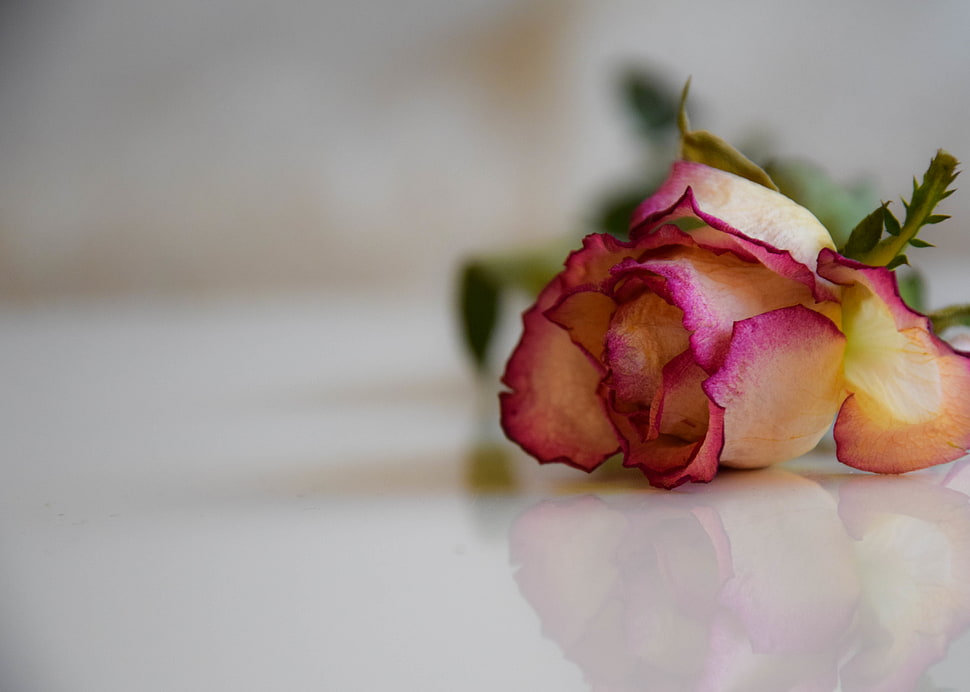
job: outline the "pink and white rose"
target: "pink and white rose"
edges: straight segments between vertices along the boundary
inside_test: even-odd
[[[868,471],[900,473],[960,458],[970,445],[970,360],[934,335],[926,317],[910,310],[901,300],[893,271],[867,266],[838,255],[828,231],[809,211],[779,193],[735,175],[697,163],[679,161],[662,187],[636,211],[628,243],[606,235],[589,235],[524,316],[524,333],[508,364],[503,380],[510,390],[501,394],[502,424],[509,437],[542,462],[563,462],[589,472],[619,452],[626,466],[639,468],[653,485],[670,488],[688,481],[711,481],[720,465],[753,469],[785,461],[811,450],[836,419],[834,433],[841,462]]]

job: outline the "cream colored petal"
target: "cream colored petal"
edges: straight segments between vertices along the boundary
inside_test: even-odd
[[[786,276],[773,272],[760,263],[744,261],[730,253],[718,255],[699,248],[683,248],[667,259],[647,259],[636,266],[665,277],[669,300],[683,310],[685,327],[692,332],[690,343],[699,364],[710,372],[720,365],[728,348],[734,324],[741,320],[777,309],[801,304],[816,310],[838,310],[838,304],[831,302],[816,304],[810,288]]]
[[[725,364],[703,385],[712,401],[725,409],[724,434],[725,442],[721,457],[722,465],[740,468],[756,468],[792,459],[811,450],[829,427],[842,399],[841,365],[845,338],[829,319],[805,307],[796,306],[763,314],[737,323]]]
[[[634,215],[632,226],[637,226],[653,215],[667,209],[679,200],[689,186],[698,205],[704,213],[717,218],[749,237],[780,249],[789,251],[796,261],[814,269],[819,252],[824,248],[835,248],[834,243],[828,231],[810,212],[787,197],[741,177],[699,163],[678,161],[673,166],[669,177],[657,192],[640,206]]]

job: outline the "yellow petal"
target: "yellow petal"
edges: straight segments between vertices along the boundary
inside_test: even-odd
[[[831,254],[820,257],[820,273],[843,285],[843,328],[847,337],[845,380],[850,395],[842,406],[834,429],[840,461],[856,468],[883,473],[900,473],[954,460],[964,455],[970,444],[970,358],[957,352],[933,334],[927,318],[907,308],[899,296],[895,275],[885,268],[860,265]]]

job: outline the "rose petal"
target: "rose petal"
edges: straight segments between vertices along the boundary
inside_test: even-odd
[[[637,257],[643,251],[634,244],[621,241],[607,234],[590,234],[583,239],[583,247],[569,255],[566,260],[564,269],[559,278],[564,293],[579,288],[597,288],[603,283],[611,278],[610,269],[628,257]]]
[[[617,306],[610,296],[595,290],[579,290],[565,295],[551,308],[544,313],[547,319],[560,326],[568,332],[572,341],[587,354],[596,363],[602,363],[606,346],[606,334]]]
[[[680,199],[686,189],[691,188],[698,204],[704,212],[718,218],[750,237],[791,253],[795,260],[814,269],[817,256],[822,248],[835,248],[829,232],[809,211],[788,198],[761,185],[727,172],[694,162],[678,161],[673,164],[670,175],[656,193],[640,205],[634,213],[631,228],[650,224],[656,215],[661,215]]]
[[[702,210],[691,188],[687,188],[680,199],[669,208],[659,212],[631,230],[631,237],[637,242],[663,231],[671,225],[689,227],[689,236],[697,246],[705,248],[719,255],[730,252],[744,261],[761,263],[773,272],[803,284],[811,290],[817,301],[830,301],[839,299],[837,287],[816,275],[814,269],[816,258],[812,258],[811,269],[804,263],[796,260],[787,250],[778,248],[754,237],[747,235],[724,221]]]
[[[644,293],[637,299],[622,305],[616,312],[606,336],[606,362],[610,369],[609,383],[620,399],[626,402],[637,402],[649,405],[662,383],[662,370],[664,365],[688,347],[688,334],[682,322],[683,314],[680,309],[667,303],[662,297],[652,293]]]
[[[710,403],[701,386],[707,375],[694,361],[690,351],[686,350],[665,365],[651,406],[625,407],[612,400],[613,419],[629,466],[640,466],[650,477],[670,475],[676,480],[682,470],[689,465],[701,448],[703,440],[709,431]]]
[[[728,250],[743,260],[760,263],[774,273],[804,285],[810,290],[816,301],[839,301],[839,292],[836,287],[820,277],[809,267],[798,261],[788,252],[750,238],[709,216],[707,220],[708,225],[691,231],[691,236],[700,246],[717,252]]]
[[[543,313],[557,301],[561,293],[561,282],[556,278],[540,295],[536,305],[523,315],[524,333],[507,366],[503,381],[512,391],[501,393],[501,423],[508,436],[541,462],[562,462],[590,471],[619,450],[619,445],[601,399],[597,393],[604,373],[574,344],[566,330],[547,319]]]
[[[635,259],[649,249],[668,244],[693,245],[690,237],[673,227],[636,243],[626,243],[604,234],[587,235],[581,248],[567,258],[565,268],[540,295],[535,306],[523,314],[524,333],[507,366],[503,381],[513,391],[501,393],[501,422],[506,434],[527,452],[543,462],[563,462],[588,471],[593,469],[619,449],[614,426],[606,414],[601,382],[606,370],[598,364],[597,335],[612,304],[592,295],[601,287],[616,283],[610,269],[626,260]],[[595,306],[603,313],[581,314]]]
[[[724,365],[705,382],[704,389],[714,402],[725,409],[725,445],[721,457],[721,464],[741,468],[756,468],[792,459],[811,450],[828,428],[838,408],[842,396],[841,363],[846,339],[829,318],[802,306],[794,306],[755,316],[737,323]]]
[[[708,374],[696,363],[693,353],[687,349],[664,367],[662,387],[657,391],[652,408],[652,427],[657,435],[661,434],[673,436],[691,442],[699,440],[707,433],[709,418],[709,401],[702,385]]]
[[[839,413],[835,428],[837,455],[840,461],[856,468],[883,473],[901,473],[957,459],[965,454],[970,445],[970,358],[960,354],[934,335],[926,318],[908,308],[899,296],[895,275],[885,268],[862,265],[827,251],[820,258],[820,271],[830,279],[843,284],[843,327],[848,339],[845,360],[845,378],[850,394]]]
[[[724,410],[708,401],[709,411],[708,429],[704,438],[695,442],[689,442],[670,435],[661,435],[646,442],[633,442],[623,440],[624,466],[639,468],[654,486],[670,489],[687,482],[710,482],[717,473],[719,456],[724,443],[723,427]]]
[[[682,310],[684,326],[691,332],[690,342],[698,363],[709,372],[716,370],[726,355],[735,322],[780,308],[803,305],[833,313],[839,312],[836,302],[817,305],[810,289],[801,283],[771,271],[760,263],[744,261],[730,253],[717,255],[699,248],[679,248],[675,253],[663,259],[654,259],[649,253],[640,263],[629,259],[623,266],[626,273],[647,272],[666,278],[664,291],[668,300]]]

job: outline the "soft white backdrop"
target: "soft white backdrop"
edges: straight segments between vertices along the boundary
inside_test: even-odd
[[[40,0],[3,6],[0,105],[0,287],[8,294],[227,292],[291,289],[402,291],[442,299],[458,257],[519,239],[545,237],[580,227],[592,201],[636,166],[631,133],[620,114],[611,80],[629,63],[655,68],[676,84],[692,74],[698,125],[737,140],[757,130],[772,136],[777,152],[813,157],[844,181],[871,174],[883,198],[898,197],[939,146],[970,160],[970,6],[963,0],[781,3],[765,0],[682,2],[615,0],[507,0],[331,2]],[[919,253],[922,263],[964,262],[970,250],[970,191],[950,199],[955,220],[934,232],[945,250]]]

